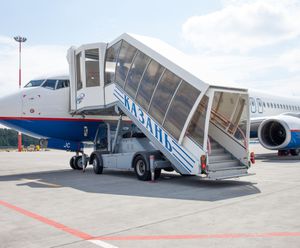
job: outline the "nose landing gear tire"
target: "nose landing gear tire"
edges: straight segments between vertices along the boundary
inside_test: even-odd
[[[76,157],[75,157],[74,161],[74,165],[75,169],[79,170],[83,170],[83,166],[84,166],[85,169],[87,166],[87,164],[88,160],[86,155],[85,164],[83,165],[83,160],[82,156],[78,156]]]
[[[76,156],[72,156],[74,157],[71,157],[70,162],[69,161],[70,167],[74,170],[76,170],[75,164],[75,160]]]

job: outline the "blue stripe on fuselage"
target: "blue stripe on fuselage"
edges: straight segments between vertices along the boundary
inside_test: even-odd
[[[93,141],[98,127],[101,123],[104,124],[101,120],[97,121],[93,121],[67,120],[46,120],[40,119],[36,120],[18,119],[11,119],[7,120],[0,120],[0,123],[8,127],[29,135],[32,136],[44,138],[53,138],[66,140],[81,141]],[[84,126],[88,126],[88,136],[84,138]]]

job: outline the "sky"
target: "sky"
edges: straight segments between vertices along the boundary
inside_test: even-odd
[[[12,0],[8,1],[2,0],[0,13],[0,96],[18,89],[18,44],[12,38],[17,35],[25,36],[27,40],[22,46],[22,85],[26,84],[30,79],[41,76],[68,73],[68,64],[66,58],[67,49],[71,46],[79,46],[86,43],[103,42],[109,42],[125,32],[154,37],[164,41],[192,57],[199,65],[199,71],[204,74],[202,80],[207,81],[211,80],[237,84],[243,87],[263,90],[271,93],[292,96],[300,96],[300,0],[209,0],[181,1],[159,0],[145,1],[141,0],[113,1],[91,0]]]

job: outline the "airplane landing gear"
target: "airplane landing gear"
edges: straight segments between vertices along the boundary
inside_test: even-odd
[[[291,149],[290,152],[291,155],[294,156],[298,156],[300,152],[300,149]]]
[[[278,150],[278,156],[288,156],[290,152],[288,151],[290,150]]]
[[[288,156],[289,154],[293,156],[298,156],[300,152],[300,149],[291,149],[289,150],[278,150],[278,156]]]
[[[83,155],[79,155],[77,152],[77,155],[72,157],[70,160],[70,167],[75,170],[83,170],[84,173],[86,166],[87,168],[88,161],[88,157],[87,155],[83,153]]]

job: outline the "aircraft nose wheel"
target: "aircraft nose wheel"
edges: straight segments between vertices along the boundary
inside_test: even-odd
[[[74,170],[78,169],[75,167],[75,160],[76,156],[72,156],[74,157],[71,157],[70,162],[69,161],[70,167]]]
[[[70,160],[70,167],[75,170],[84,170],[82,169],[87,167],[88,160],[88,157],[86,156],[85,162],[83,166],[83,157],[81,156],[73,156]]]

